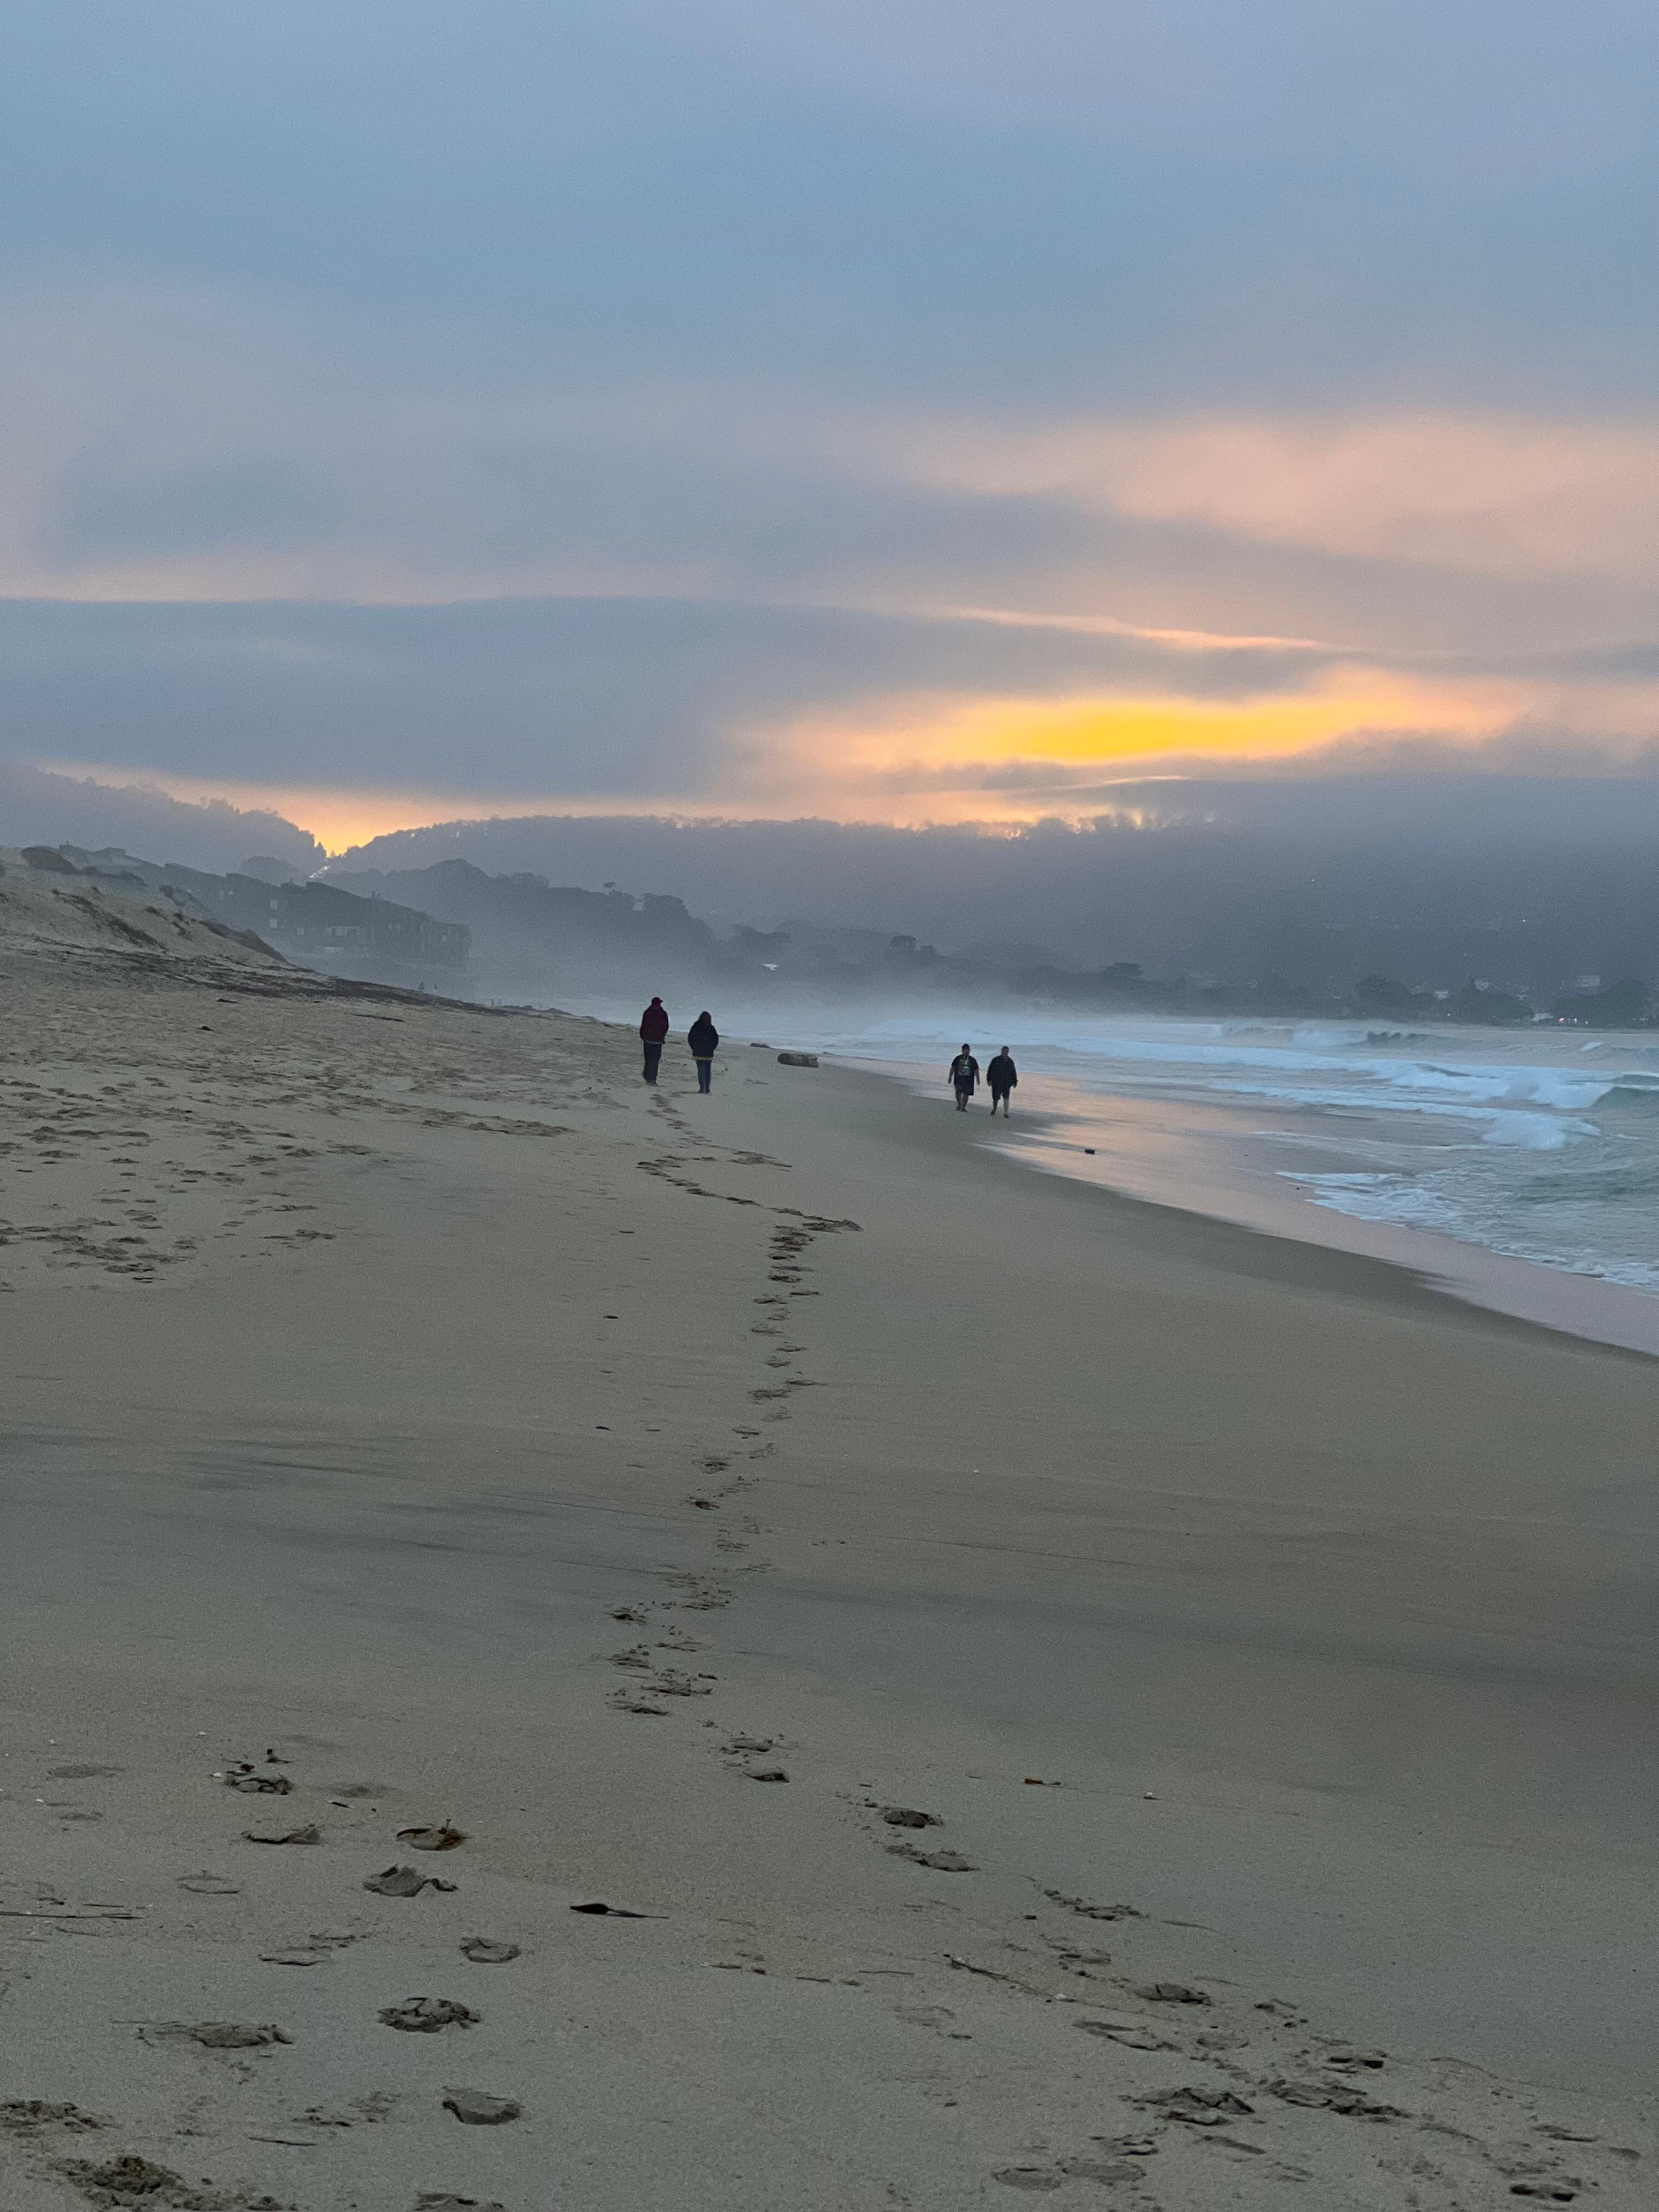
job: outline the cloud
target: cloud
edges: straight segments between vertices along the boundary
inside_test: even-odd
[[[207,555],[217,557],[230,550],[285,551],[313,544],[337,520],[338,507],[325,477],[307,459],[232,454],[189,465],[89,480],[64,487],[49,534],[50,553],[64,566],[77,567],[112,556],[127,561]]]
[[[926,482],[1000,498],[1020,495],[1066,500],[1119,516],[1199,525],[1250,541],[1310,547],[1351,559],[1407,562],[1500,576],[1591,574],[1650,586],[1659,581],[1659,422],[1606,423],[1402,413],[1353,418],[1091,421],[1029,428],[992,421],[921,427],[893,435],[895,460]]]
[[[1645,138],[1652,13],[1616,0],[1584,22],[1538,0],[1334,9],[1314,0],[1009,6],[998,0],[631,1],[574,11],[507,0],[484,13],[295,3],[263,15],[184,5],[113,18],[90,46],[60,10],[29,19],[0,88],[0,404],[9,433],[0,550],[11,683],[3,742],[22,757],[152,772],[183,790],[281,793],[360,827],[385,805],[945,806],[1119,772],[1133,759],[1252,759],[1348,742],[1547,743],[1618,758],[1651,732],[1659,429]]]
[[[0,761],[0,844],[75,843],[97,851],[112,845],[140,857],[220,871],[237,869],[250,857],[271,854],[307,868],[320,864],[324,853],[308,831],[270,810],[238,808],[220,799],[189,804],[150,785],[120,785],[97,779],[45,772],[29,764]]]
[[[578,599],[364,608],[280,602],[203,606],[0,602],[0,644],[9,668],[9,745],[25,758],[158,775],[174,790],[296,810],[333,844],[401,821],[530,805],[788,814],[804,807],[871,820],[1034,815],[1069,787],[1168,767],[1284,757],[1358,738],[1486,744],[1545,732],[1553,757],[1583,770],[1631,759],[1659,732],[1659,684],[1639,655],[1601,665],[1520,656],[1449,667],[1425,656],[1415,667],[1317,647],[1215,640],[1208,649],[1123,630],[712,601]]]

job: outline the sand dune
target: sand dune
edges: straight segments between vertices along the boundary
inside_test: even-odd
[[[730,1049],[709,1100],[674,1051],[660,1094],[640,1085],[633,1039],[597,1024],[339,991],[195,924],[72,904],[10,857],[0,884],[0,1317],[6,1340],[0,2201],[9,2207],[709,2208],[954,2207],[1038,2194],[1077,2205],[1455,2208],[1523,2198],[1630,2207],[1650,2201],[1652,1364],[1443,1300],[1397,1271],[1020,1175],[949,1111],[865,1079]]]

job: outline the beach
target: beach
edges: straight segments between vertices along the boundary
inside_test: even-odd
[[[677,1041],[653,1092],[624,1028],[323,982],[194,921],[60,899],[8,868],[0,887],[6,1560],[0,2203],[343,2209],[949,2207],[1049,2194],[1064,2205],[1456,2208],[1525,2198],[1635,2207],[1651,2192],[1654,1359],[1447,1297],[1407,1269],[1024,1170],[939,1096],[728,1042],[707,1099]]]

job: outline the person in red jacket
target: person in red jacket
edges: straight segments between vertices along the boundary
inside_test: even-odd
[[[670,1030],[670,1018],[659,997],[653,996],[641,1021],[639,1033],[643,1044],[643,1079],[649,1084],[656,1084],[663,1046]]]

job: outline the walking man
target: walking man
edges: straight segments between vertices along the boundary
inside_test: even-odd
[[[1001,1103],[1005,1120],[1008,1118],[1010,1094],[1018,1083],[1018,1072],[1008,1047],[1005,1045],[990,1062],[986,1072],[992,1098],[991,1114],[994,1119],[998,1103]]]
[[[699,1092],[706,1094],[711,1091],[713,1058],[719,1047],[720,1036],[708,1012],[704,1010],[688,1032],[687,1043],[696,1065]]]
[[[980,1078],[979,1064],[973,1056],[969,1043],[964,1042],[960,1053],[951,1064],[948,1075],[955,1091],[957,1110],[965,1111]]]
[[[656,1085],[662,1049],[670,1029],[669,1016],[659,997],[653,996],[641,1021],[639,1032],[643,1046],[643,1080],[648,1084]]]

